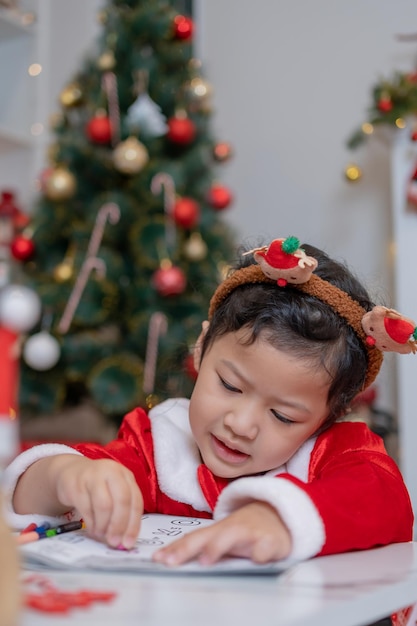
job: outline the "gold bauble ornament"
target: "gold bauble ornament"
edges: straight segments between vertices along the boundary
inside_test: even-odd
[[[113,69],[114,69],[116,63],[114,55],[112,51],[108,50],[103,53],[102,53],[98,59],[97,64],[98,68],[103,71],[109,71]]]
[[[210,111],[211,107],[212,87],[207,81],[199,77],[195,77],[184,85],[184,93],[189,106],[190,111]]]
[[[131,136],[122,142],[118,144],[113,153],[113,160],[115,168],[120,172],[124,174],[135,174],[141,171],[147,163],[149,159],[148,153],[144,145],[135,137]]]
[[[65,200],[69,199],[74,195],[76,188],[76,178],[65,166],[56,166],[48,176],[45,182],[44,188],[44,192],[47,198],[54,201]]]
[[[76,83],[71,83],[64,88],[60,94],[59,98],[61,105],[68,108],[76,106],[80,104],[83,97],[83,93],[80,86]]]
[[[345,175],[346,179],[350,182],[357,182],[362,176],[362,171],[360,167],[356,164],[352,163],[350,163],[346,166],[344,174],[345,172]]]
[[[184,253],[189,260],[194,261],[201,261],[206,257],[207,253],[207,246],[201,236],[200,232],[195,232],[190,235],[189,239],[185,242],[184,247]]]
[[[64,261],[55,267],[53,274],[55,281],[59,283],[63,283],[69,281],[73,276],[74,272],[72,263]]]
[[[159,404],[160,400],[157,395],[153,394],[150,394],[146,397],[145,402],[146,406],[149,410],[151,409],[158,404]]]

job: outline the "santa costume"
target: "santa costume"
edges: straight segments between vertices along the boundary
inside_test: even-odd
[[[117,439],[106,445],[83,443],[73,447],[57,444],[45,444],[29,449],[16,458],[6,471],[4,483],[9,521],[15,528],[24,528],[28,523],[49,521],[54,524],[78,517],[74,510],[64,517],[50,518],[44,515],[17,515],[12,508],[13,491],[20,475],[35,461],[47,456],[65,453],[82,454],[92,459],[109,458],[120,462],[132,471],[143,494],[145,513],[159,513],[221,519],[252,500],[266,501],[276,509],[291,533],[293,559],[305,559],[313,556],[368,548],[412,539],[413,514],[407,490],[396,464],[386,453],[382,440],[362,422],[337,422],[323,433],[308,440],[285,465],[261,475],[242,477],[230,480],[214,476],[202,462],[189,425],[188,414],[189,401],[185,399],[170,399],[151,409],[148,415],[141,407],[125,416]]]

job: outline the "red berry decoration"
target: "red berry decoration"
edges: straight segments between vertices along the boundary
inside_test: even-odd
[[[193,228],[198,223],[200,215],[200,208],[198,203],[193,199],[188,197],[184,197],[177,200],[173,208],[172,215],[175,222],[180,226],[187,229]]]
[[[208,203],[216,210],[222,210],[226,208],[231,204],[233,200],[233,196],[228,188],[224,186],[219,184],[214,184],[211,188],[208,193],[207,198]]]
[[[167,137],[171,142],[182,145],[186,145],[191,143],[195,139],[196,133],[196,128],[194,123],[189,118],[185,117],[173,117],[168,120],[168,130]]]
[[[13,257],[19,261],[23,261],[27,260],[32,257],[35,251],[35,246],[32,240],[22,235],[17,235],[13,241],[10,248]]]
[[[174,20],[174,36],[176,39],[187,40],[192,37],[194,25],[192,19],[188,17],[181,15],[177,15]]]
[[[110,119],[105,115],[100,115],[98,114],[89,121],[86,126],[86,134],[89,140],[95,143],[100,144],[110,144],[112,137],[112,125]]]
[[[186,287],[186,277],[183,271],[176,266],[168,265],[160,267],[153,275],[152,282],[154,287],[159,294],[166,297],[170,296],[179,295],[183,293]]]

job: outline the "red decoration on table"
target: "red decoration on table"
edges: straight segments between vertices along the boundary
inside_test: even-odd
[[[33,240],[23,235],[17,235],[11,244],[11,248],[10,249],[12,254],[15,259],[21,261],[25,261],[31,258],[35,251],[35,245]]]
[[[392,626],[414,626],[417,622],[417,603],[398,611],[391,616]]]
[[[218,210],[222,210],[228,207],[232,203],[233,199],[232,193],[230,191],[226,186],[218,184],[214,184],[209,191],[207,195],[207,201],[214,209]]]
[[[167,138],[172,142],[177,144],[186,145],[192,143],[196,135],[196,128],[194,122],[187,117],[175,116],[168,120],[168,129]]]
[[[163,296],[170,296],[179,295],[183,293],[186,287],[186,278],[184,272],[178,267],[170,264],[161,267],[153,274],[152,283],[158,293]]]
[[[182,197],[175,202],[172,213],[172,216],[174,220],[178,225],[189,229],[194,227],[198,223],[200,215],[200,208],[198,203],[194,199],[187,197]]]
[[[194,26],[192,19],[186,16],[181,15],[177,15],[174,19],[174,37],[178,39],[185,40],[189,39],[192,37]]]
[[[111,142],[113,135],[113,130],[111,121],[107,115],[98,113],[94,117],[90,119],[86,126],[86,134],[90,141],[100,144],[108,144]]]
[[[50,580],[41,574],[32,574],[23,579],[24,599],[24,604],[27,608],[47,613],[55,613],[68,614],[73,608],[87,607],[96,602],[110,602],[118,595],[112,591],[102,591],[93,589],[61,590],[54,586]]]

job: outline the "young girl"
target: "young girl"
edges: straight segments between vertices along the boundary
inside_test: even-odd
[[[373,307],[365,290],[346,268],[311,246],[300,248],[298,239],[291,236],[242,256],[244,263],[220,284],[210,303],[209,322],[205,322],[194,353],[199,374],[190,400],[171,398],[148,412],[139,407],[125,417],[117,439],[107,445],[81,444],[73,448],[49,443],[22,453],[8,468],[6,484],[11,524],[20,526],[52,516],[54,522],[82,516],[91,535],[115,547],[132,548],[137,537],[142,512],[215,518],[216,523],[190,534],[158,552],[156,559],[172,566],[196,558],[208,565],[227,555],[248,557],[262,563],[291,556],[298,559],[412,540],[413,516],[409,496],[398,468],[385,451],[382,440],[363,423],[343,421],[353,398],[374,381],[382,362],[382,351],[388,349],[404,353],[415,351],[414,322],[385,307]]]

